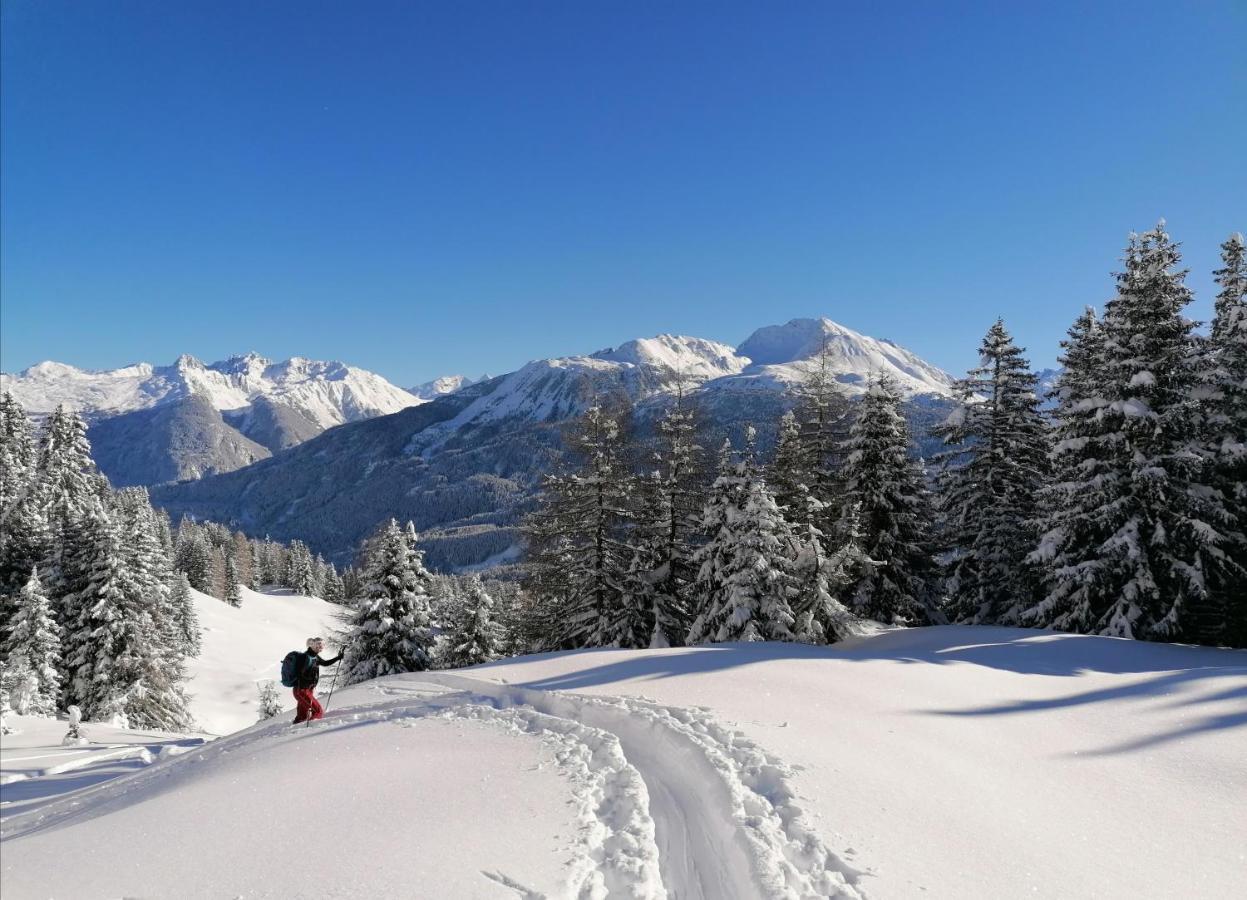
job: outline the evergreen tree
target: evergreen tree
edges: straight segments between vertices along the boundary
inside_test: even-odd
[[[327,563],[323,572],[323,598],[328,602],[340,605],[346,603],[346,597],[344,583],[332,563]]]
[[[197,657],[202,649],[202,634],[191,591],[191,587],[186,573],[178,572],[174,577],[172,589],[170,593],[170,605],[176,630],[177,649],[183,657]]]
[[[626,614],[616,632],[635,636],[619,643],[623,646],[679,646],[692,623],[692,585],[697,571],[693,561],[697,524],[706,497],[704,451],[699,442],[700,422],[686,395],[682,380],[658,424],[656,446],[645,475],[636,481],[637,514],[636,545],[626,576],[622,606]]]
[[[824,549],[825,537],[812,522],[799,527],[795,536],[796,552],[791,564],[793,587],[791,605],[795,621],[793,631],[795,640],[814,644],[832,643],[851,636],[859,618],[845,606],[841,599],[850,587],[858,581],[868,562],[862,549],[854,512],[850,510],[846,514],[842,528],[844,538],[837,549],[829,554]]]
[[[203,593],[212,594],[213,560],[211,547],[204,532],[191,520],[184,518],[179,526],[175,543],[175,567],[186,575],[192,588]]]
[[[809,454],[804,444],[801,428],[794,411],[789,410],[782,415],[778,428],[776,447],[769,478],[777,502],[784,511],[787,519],[796,525],[811,524],[819,517],[822,507],[811,492],[810,483],[813,479],[808,463]]]
[[[1211,476],[1202,479],[1221,495],[1236,524],[1225,531],[1227,560],[1208,585],[1209,595],[1192,614],[1191,636],[1204,643],[1224,643],[1247,648],[1247,255],[1242,234],[1234,234],[1221,246],[1223,266],[1213,274],[1220,289],[1215,301],[1215,314],[1207,347],[1206,381],[1209,388],[1206,398],[1206,440]]]
[[[457,668],[485,663],[501,657],[504,644],[503,632],[494,615],[494,602],[485,589],[478,575],[473,575],[467,580],[458,619],[450,636],[443,662],[446,667]]]
[[[255,541],[248,541],[248,551],[250,559],[248,588],[259,593],[263,584],[263,567],[260,549],[261,545]]]
[[[5,641],[5,656],[13,670],[20,671],[22,686],[19,699],[15,702],[16,711],[23,715],[54,716],[60,699],[61,683],[59,671],[61,646],[60,629],[53,619],[50,604],[36,571],[33,571],[18,597],[17,611]]]
[[[845,446],[843,511],[852,509],[860,529],[863,554],[872,561],[846,595],[857,613],[888,623],[924,624],[930,621],[930,580],[934,566],[928,542],[931,524],[929,501],[921,466],[909,458],[909,430],[900,410],[900,397],[893,382],[884,376],[873,380],[860,403]]]
[[[24,410],[8,391],[0,395],[0,477],[0,515],[4,514],[23,496],[33,488],[37,471],[35,446],[32,428]]]
[[[105,509],[89,516],[92,553],[85,590],[75,597],[76,618],[68,628],[65,653],[73,677],[68,686],[68,697],[89,718],[118,721],[132,727],[182,731],[192,726],[185,696],[179,683],[183,673],[160,644],[161,636],[152,600],[144,595],[140,580],[129,570],[117,524]]]
[[[40,443],[36,490],[46,531],[48,554],[43,563],[44,583],[53,597],[59,601],[84,589],[86,573],[76,562],[90,552],[87,544],[91,527],[88,521],[95,507],[108,501],[108,484],[96,468],[91,456],[85,423],[80,416],[59,405],[46,422]]]
[[[626,542],[626,526],[631,518],[631,478],[623,453],[626,432],[623,410],[611,411],[596,403],[569,429],[564,441],[579,467],[566,474],[547,476],[539,507],[526,521],[525,531],[530,551],[529,586],[549,605],[550,645],[556,647],[610,646],[632,639],[619,633],[621,598],[626,567],[632,562],[633,548]],[[641,631],[652,634],[652,623]]]
[[[297,594],[308,596],[316,596],[317,592],[315,573],[315,561],[309,549],[302,541],[294,540],[290,542],[285,561],[285,571],[282,577],[282,582]]]
[[[230,606],[240,607],[242,603],[242,589],[236,564],[232,555],[225,558],[225,594],[224,599]]]
[[[266,721],[282,714],[283,710],[280,696],[273,681],[267,680],[259,683],[259,721]]]
[[[1055,453],[1059,476],[1045,499],[1044,536],[1033,558],[1048,567],[1047,596],[1028,613],[1028,619],[1051,627],[1129,637],[1171,639],[1191,632],[1191,611],[1207,601],[1207,585],[1225,574],[1227,531],[1233,520],[1219,493],[1201,483],[1206,455],[1197,400],[1198,344],[1182,311],[1191,299],[1177,249],[1162,226],[1131,240],[1116,290],[1093,341],[1083,337],[1079,354],[1091,353],[1090,365],[1070,378],[1070,396],[1083,395],[1072,407],[1063,388],[1057,419]]]
[[[1035,603],[1038,577],[1026,561],[1036,542],[1037,502],[1047,474],[1046,425],[1039,410],[1038,381],[1000,319],[987,332],[980,348],[980,364],[955,384],[960,406],[935,433],[953,448],[941,456],[939,511],[939,528],[949,560],[946,583],[949,600],[949,619],[972,624],[1018,624],[1023,611]]]
[[[758,468],[752,446],[753,428],[747,430],[749,445],[742,460],[720,466],[728,470],[716,479],[703,519],[710,541],[698,551],[701,607],[690,629],[688,643],[794,639],[795,618],[789,602],[794,590],[790,556],[795,548],[794,538]]]
[[[367,586],[351,612],[345,637],[346,657],[342,665],[344,682],[348,684],[386,675],[426,670],[430,662],[429,653],[434,641],[431,625],[430,594],[431,577],[423,565],[420,552],[412,547],[411,541],[393,518],[371,543],[367,563]]]

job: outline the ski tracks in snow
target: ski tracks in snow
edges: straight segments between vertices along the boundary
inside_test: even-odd
[[[578,898],[624,897],[681,900],[751,900],[755,898],[861,898],[860,873],[831,852],[807,823],[788,779],[792,771],[746,736],[717,722],[706,710],[664,706],[644,700],[535,690],[433,671],[404,682],[381,682],[374,689],[391,698],[421,696],[425,714],[490,722],[540,737],[553,747],[559,764],[572,781],[579,806],[582,841],[569,878],[569,895]],[[533,896],[498,873],[482,873],[524,896]],[[415,710],[387,703],[392,715],[411,715]]]

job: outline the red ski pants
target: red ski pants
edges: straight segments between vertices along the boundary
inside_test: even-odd
[[[295,725],[310,719],[314,720],[323,718],[323,708],[315,696],[315,688],[295,688],[293,693],[297,703],[297,713],[294,721]]]

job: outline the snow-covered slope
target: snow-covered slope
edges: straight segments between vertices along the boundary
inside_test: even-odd
[[[638,402],[671,390],[682,382],[690,390],[712,379],[738,373],[748,364],[728,345],[692,337],[663,335],[635,340],[585,356],[573,356],[532,361],[514,373],[498,378],[492,389],[485,391],[456,417],[436,426],[416,444],[426,451],[463,427],[504,420],[543,422],[561,421],[579,414],[600,395],[619,390]]]
[[[801,382],[808,372],[819,365],[825,346],[827,371],[851,394],[862,393],[872,375],[887,375],[895,379],[904,396],[931,395],[942,397],[952,396],[953,377],[894,343],[866,336],[824,317],[817,319],[795,319],[785,324],[758,329],[736,351],[752,364],[737,376],[713,382],[709,387],[723,390],[762,388],[785,390]]]
[[[348,422],[394,412],[419,402],[408,393],[371,372],[341,363],[310,360],[298,357],[277,363],[252,353],[207,365],[186,354],[170,366],[155,367],[146,362],[114,370],[92,371],[50,361],[37,364],[17,374],[0,376],[0,382],[31,414],[46,414],[62,403],[92,416],[108,416],[152,407],[194,395],[207,399],[215,409],[225,412],[242,410],[261,397],[295,410],[322,429]]]
[[[70,798],[3,819],[5,899],[54,896],[276,896],[306,882],[307,857],[291,850],[288,827],[291,797],[303,797],[334,826],[314,861],[315,894],[324,896],[551,897],[602,896],[732,898],[791,897],[1236,897],[1241,894],[1247,782],[1241,748],[1247,722],[1247,653],[1009,629],[950,627],[891,632],[833,648],[758,644],[652,651],[587,651],[526,657],[465,671],[390,677],[340,691],[327,719],[308,728],[263,724]]]
[[[341,609],[318,598],[294,595],[287,592],[259,593],[244,588],[241,607],[234,607],[208,595],[192,591],[203,634],[203,646],[199,657],[187,661],[192,714],[200,728],[211,734],[226,734],[252,725],[258,718],[258,683],[268,680],[280,681],[280,659],[291,649],[302,649],[309,636],[329,636],[336,624],[335,613]],[[290,691],[277,685],[283,699],[293,709]]]

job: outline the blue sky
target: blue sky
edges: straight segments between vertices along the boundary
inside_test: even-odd
[[[588,351],[665,331],[739,342],[758,326],[819,314],[902,344],[955,373],[965,369],[990,321],[1002,314],[1039,366],[1053,362],[1061,335],[1083,305],[1105,300],[1126,234],[1164,217],[1184,248],[1198,300],[1191,314],[1208,317],[1219,242],[1247,225],[1247,2],[1065,4],[590,2],[129,2],[5,0],[3,14],[0,354],[6,372],[49,358],[97,369],[143,360],[166,364],[185,351],[208,361],[241,352],[343,359],[407,385],[449,372],[502,373],[534,358]]]

